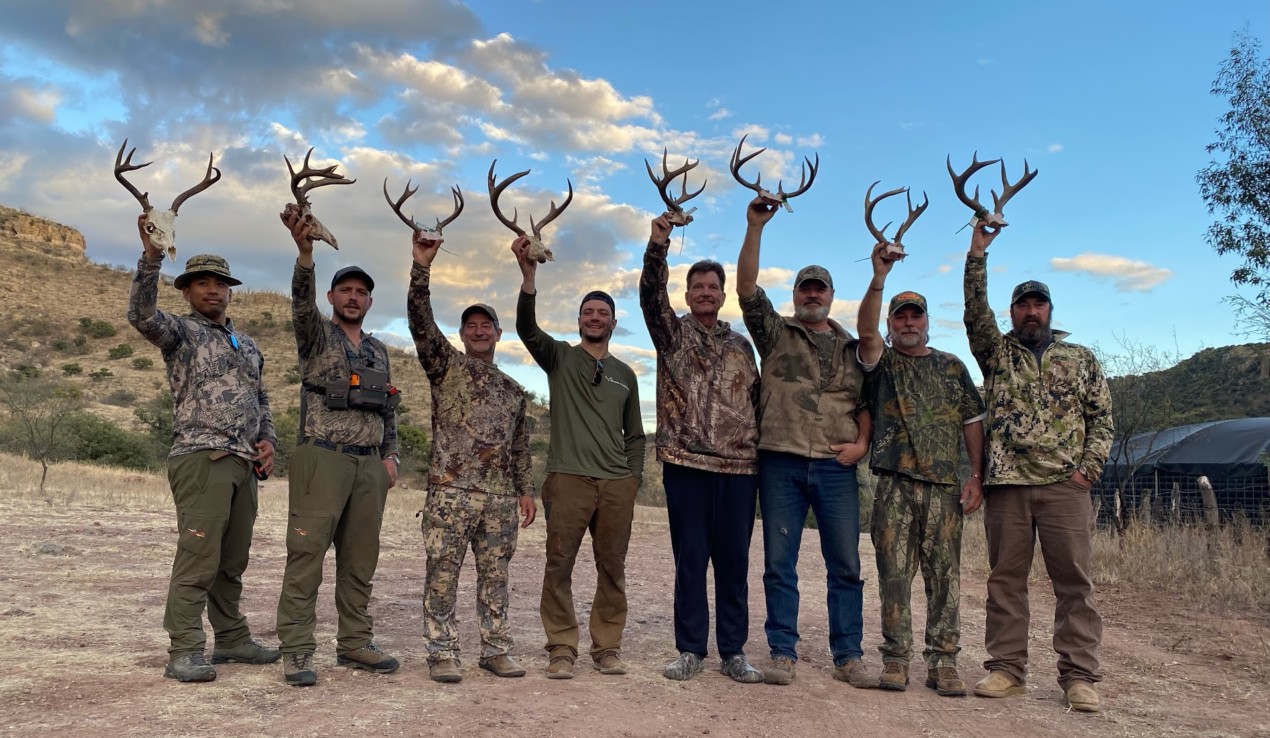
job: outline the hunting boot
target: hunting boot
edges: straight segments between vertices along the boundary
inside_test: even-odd
[[[281,656],[280,650],[266,647],[252,639],[251,639],[236,647],[223,649],[218,646],[213,651],[211,664],[234,663],[240,663],[256,665],[270,664],[278,661]]]
[[[214,681],[217,675],[215,669],[208,664],[202,651],[172,656],[164,672],[164,676],[182,682],[207,682]]]
[[[395,672],[401,666],[397,659],[385,653],[376,645],[372,642],[361,648],[337,655],[337,664],[353,668],[366,670],[374,673],[387,674]]]

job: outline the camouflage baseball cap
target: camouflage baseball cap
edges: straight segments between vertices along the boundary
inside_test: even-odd
[[[900,309],[906,306],[913,306],[925,313],[927,312],[927,302],[925,297],[918,293],[911,291],[905,291],[897,294],[891,299],[888,311],[888,315],[893,315]]]
[[[1051,301],[1050,289],[1045,283],[1034,280],[1030,280],[1019,284],[1013,289],[1011,300],[1011,305],[1014,305],[1024,297],[1030,294],[1037,294],[1043,296],[1047,301]]]
[[[240,285],[241,281],[232,277],[228,263],[223,257],[209,254],[201,254],[190,257],[187,261],[184,272],[173,281],[174,288],[183,289],[194,276],[201,274],[211,274],[219,277],[228,284],[232,286]]]
[[[496,328],[500,328],[498,318],[494,309],[490,306],[485,304],[477,303],[466,308],[461,315],[461,327],[466,324],[470,315],[474,313],[484,313],[493,323]]]
[[[795,281],[795,288],[801,286],[803,282],[811,280],[820,281],[833,290],[833,283],[832,278],[828,270],[821,266],[817,265],[810,265],[801,269],[797,274]]]

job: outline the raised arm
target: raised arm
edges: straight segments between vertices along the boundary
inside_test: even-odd
[[[430,268],[440,247],[440,240],[430,240],[424,237],[428,233],[416,230],[412,238],[413,258],[407,304],[408,323],[416,348],[418,358],[431,384],[439,384],[445,376],[451,356],[457,352],[437,326],[430,301]]]
[[[760,262],[759,258],[763,228],[774,215],[779,206],[756,196],[747,207],[747,228],[738,258],[737,273],[737,294],[739,298],[747,298],[754,294],[758,286],[757,282]]]
[[[157,308],[158,285],[163,257],[163,250],[153,245],[145,228],[145,215],[138,216],[138,228],[144,252],[138,263],[138,269],[131,286],[127,315],[128,322],[148,341],[158,347],[165,355],[179,345],[182,338],[179,321]]]
[[[965,305],[964,320],[971,349],[982,370],[987,374],[993,351],[1001,338],[1001,333],[987,299],[986,249],[1000,232],[1000,228],[992,229],[986,221],[980,221],[973,229],[970,248],[966,259],[964,275],[964,293]]]
[[[672,226],[667,215],[663,214],[652,221],[650,238],[645,254],[639,287],[640,305],[655,348],[659,351],[671,350],[676,344],[678,320],[670,304],[667,291],[668,271],[666,260],[669,244],[669,238]]]
[[[313,241],[309,239],[311,228],[301,212],[294,208],[289,208],[279,215],[293,238],[299,254],[293,271],[292,290],[292,316],[299,356],[306,358],[321,350],[326,337],[325,322],[319,310],[316,299],[316,282],[314,262],[312,257]]]
[[[888,243],[877,243],[873,249],[871,256],[873,276],[859,308],[857,330],[860,342],[858,351],[860,362],[866,365],[872,365],[878,363],[884,348],[884,339],[879,327],[881,307],[886,279],[896,260],[884,258]]]
[[[550,372],[555,364],[555,356],[556,340],[540,328],[536,320],[536,277],[537,261],[528,255],[530,244],[528,239],[522,236],[514,240],[511,247],[522,273],[522,284],[517,303],[516,318],[516,330],[520,339],[531,355],[543,370]]]

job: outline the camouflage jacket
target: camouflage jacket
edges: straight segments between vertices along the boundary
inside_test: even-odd
[[[988,410],[986,484],[1044,485],[1067,479],[1078,468],[1092,483],[1100,477],[1113,440],[1112,402],[1108,384],[1096,357],[1087,348],[1066,342],[1067,332],[1054,331],[1054,340],[1043,352],[1039,367],[1034,353],[1011,333],[1002,334],[987,300],[986,258],[967,256],[964,280],[966,326],[972,352],[984,374],[984,391]]]
[[[178,317],[157,309],[157,292],[161,261],[151,262],[142,257],[131,287],[128,314],[128,322],[162,352],[173,400],[173,441],[169,457],[205,450],[224,450],[249,460],[256,455],[255,444],[264,440],[277,445],[268,397],[262,380],[264,360],[252,338],[235,331],[231,320],[222,326],[197,313]]]
[[[429,483],[502,496],[530,495],[534,493],[526,416],[528,400],[524,389],[490,362],[469,356],[453,347],[436,325],[430,302],[429,268],[415,264],[412,268],[407,308],[409,324],[420,362],[431,384],[432,406],[432,449]]]
[[[759,372],[750,343],[722,320],[707,329],[690,314],[676,316],[667,296],[666,244],[648,244],[640,284],[640,303],[657,355],[657,458],[662,461],[707,471],[734,474],[757,474],[757,465]]]
[[[755,294],[740,300],[746,325],[761,358],[760,423],[760,449],[790,453],[817,459],[834,458],[830,445],[856,441],[859,431],[856,416],[861,400],[863,373],[855,351],[858,341],[836,321],[829,321],[836,337],[827,377],[823,374],[815,343],[810,334],[796,318],[779,316],[760,286]]]
[[[379,447],[381,458],[398,451],[395,411],[333,410],[327,408],[324,394],[312,390],[335,380],[349,377],[352,363],[387,373],[392,381],[387,347],[381,342],[362,331],[360,347],[355,348],[340,327],[320,313],[316,301],[315,269],[300,266],[297,261],[292,280],[292,314],[302,378],[300,436],[319,438],[331,443]]]
[[[984,418],[984,403],[965,365],[955,355],[932,349],[924,356],[911,356],[886,346],[877,367],[866,371],[866,399],[873,421],[870,469],[893,472],[934,484],[957,485],[965,425]]]

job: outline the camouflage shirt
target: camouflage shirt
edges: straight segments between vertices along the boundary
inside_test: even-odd
[[[874,470],[885,470],[935,484],[955,485],[964,438],[963,425],[984,419],[984,403],[965,365],[955,355],[932,349],[924,356],[911,356],[886,346],[876,368],[866,371],[866,396],[873,421],[870,467]]]
[[[760,423],[760,449],[794,454],[817,459],[833,458],[836,454],[830,448],[831,444],[855,442],[860,431],[855,417],[861,401],[863,373],[855,352],[858,341],[836,321],[829,320],[832,331],[825,373],[815,338],[796,318],[779,316],[760,286],[754,295],[740,300],[745,322],[761,358]]]
[[[262,378],[264,359],[251,337],[236,332],[230,319],[222,326],[197,313],[178,317],[157,309],[157,292],[161,261],[151,262],[142,257],[131,288],[128,312],[129,323],[162,352],[173,400],[173,441],[169,457],[205,450],[224,450],[249,460],[256,455],[254,444],[261,441],[276,442],[269,402]]]
[[[398,451],[395,411],[335,410],[327,409],[325,396],[311,388],[325,386],[328,382],[349,377],[352,363],[391,375],[387,346],[362,331],[360,347],[354,347],[340,327],[320,313],[316,301],[315,269],[302,267],[297,261],[293,274],[292,291],[292,313],[302,379],[300,436],[319,438],[329,443],[379,447],[381,458]]]
[[[1112,402],[1108,384],[1096,357],[1085,347],[1065,342],[1067,332],[1053,331],[1054,340],[1042,353],[1039,364],[1034,353],[1012,334],[1002,334],[987,300],[986,259],[969,255],[964,269],[965,321],[971,349],[983,373],[988,414],[986,484],[1045,485],[1066,479],[1078,468],[1091,483],[1100,477],[1113,439]]]
[[[430,303],[429,268],[416,264],[412,267],[407,309],[410,328],[421,364],[431,384],[432,406],[432,450],[429,483],[502,496],[530,495],[534,494],[526,419],[527,397],[524,389],[490,362],[469,356],[453,347],[437,327]]]
[[[758,421],[756,411],[759,387],[758,369],[750,343],[721,320],[708,329],[689,313],[680,318],[673,313],[667,294],[666,244],[648,244],[640,286],[640,302],[657,355],[657,456],[661,461],[708,471],[735,474],[757,474]]]

